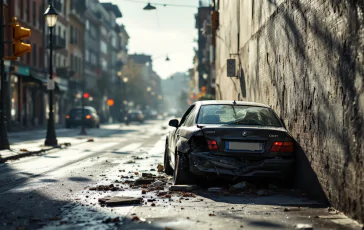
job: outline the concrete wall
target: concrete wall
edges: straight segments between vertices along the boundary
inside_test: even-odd
[[[297,185],[305,189],[312,194],[319,198],[321,190],[331,204],[360,221],[364,222],[364,152],[362,143],[364,139],[364,0],[345,0],[341,1],[321,0],[221,0],[219,4],[220,20],[220,27],[217,34],[217,58],[216,62],[217,78],[217,99],[235,99],[261,102],[271,105],[286,122],[297,142],[297,158],[299,162],[297,166]],[[237,59],[240,64],[238,78],[226,78],[226,60],[231,55]]]

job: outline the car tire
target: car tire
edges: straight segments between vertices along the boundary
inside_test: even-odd
[[[174,185],[189,184],[193,181],[192,180],[191,173],[184,170],[186,162],[184,160],[179,154],[178,155],[176,150],[175,161],[175,165],[173,173],[173,177]]]
[[[70,129],[72,127],[68,124],[67,124],[64,126],[68,129]]]
[[[172,177],[173,173],[173,169],[170,164],[169,155],[168,145],[167,142],[165,146],[164,161],[164,170],[167,175],[171,175]]]

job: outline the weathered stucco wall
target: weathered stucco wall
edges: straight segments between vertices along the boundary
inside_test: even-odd
[[[320,191],[312,188],[317,181],[331,204],[360,221],[364,222],[364,152],[363,148],[364,106],[364,1],[360,0],[252,0],[222,0],[219,7],[220,17],[220,25],[217,35],[217,81],[217,99],[235,99],[260,102],[271,105],[282,117],[298,143],[297,185],[313,193]],[[241,63],[239,78],[226,78],[226,60],[231,54]]]

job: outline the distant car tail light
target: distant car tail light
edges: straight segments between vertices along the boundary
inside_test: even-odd
[[[87,115],[86,118],[87,119],[91,119],[91,115]]]
[[[208,148],[210,151],[214,151],[218,150],[218,146],[216,141],[214,140],[207,140]]]
[[[71,117],[68,115],[66,115],[66,119],[69,119]]]
[[[272,146],[270,151],[273,152],[292,152],[294,151],[293,146],[293,142],[274,142]]]

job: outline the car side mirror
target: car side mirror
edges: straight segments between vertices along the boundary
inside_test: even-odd
[[[179,124],[179,121],[177,119],[173,119],[169,121],[169,126],[177,128]]]

